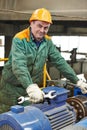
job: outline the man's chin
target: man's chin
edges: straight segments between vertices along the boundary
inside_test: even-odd
[[[39,37],[38,36],[37,41],[41,41],[43,38],[44,37]]]

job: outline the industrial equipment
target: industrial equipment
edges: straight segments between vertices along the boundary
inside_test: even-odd
[[[43,103],[36,104],[32,104],[28,106],[24,106],[26,107],[20,105],[16,105],[11,107],[11,110],[5,113],[0,114],[0,130],[61,130],[69,126],[74,126],[77,122],[78,112],[77,107],[75,107],[69,104],[70,103],[68,99],[68,94],[69,90],[66,89],[61,87],[55,86],[49,86],[45,88],[44,87],[43,91],[46,95],[47,94],[51,91],[56,91],[56,95],[53,99],[45,98]],[[85,114],[81,116],[83,117],[87,115]],[[84,112],[86,111],[84,107]],[[84,102],[83,99],[82,101]],[[69,103],[67,103],[68,101]],[[81,110],[83,110],[82,108]]]
[[[80,121],[77,123],[73,125],[67,126],[68,127],[61,129],[64,130],[87,130],[87,117],[84,118]]]
[[[76,95],[78,96],[74,96],[67,99],[67,102],[72,106],[73,106],[76,112],[77,117],[77,121],[81,120],[82,119],[86,116],[87,116],[87,97],[83,95]]]
[[[44,93],[49,93],[51,91],[56,91],[57,96],[56,97],[52,99],[48,99],[48,98],[42,103],[38,104],[34,104],[24,107],[19,105],[13,106],[11,107],[11,111],[4,113],[0,115],[0,126],[1,130],[3,129],[10,130],[58,130],[62,128],[71,124],[74,124],[76,119],[76,115],[74,110],[72,106],[71,106],[67,103],[66,102],[68,90],[67,90],[63,88],[52,86],[50,86],[43,89]]]

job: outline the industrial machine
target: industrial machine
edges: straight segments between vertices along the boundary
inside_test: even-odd
[[[5,113],[0,114],[0,130],[61,130],[69,126],[73,126],[76,125],[77,121],[77,116],[79,112],[83,113],[82,109],[79,110],[82,110],[78,112],[78,107],[74,106],[73,103],[70,102],[70,98],[68,101],[68,94],[69,90],[56,86],[49,86],[43,89],[43,90],[45,94],[49,93],[51,91],[56,91],[56,97],[55,97],[52,99],[46,98],[43,103],[37,104],[32,104],[28,106],[24,106],[26,107],[20,105],[12,106],[10,111],[9,111]],[[84,109],[85,112],[84,113],[82,116],[83,119],[86,115],[86,110]],[[79,102],[78,105],[80,104]],[[86,108],[86,103],[85,106]],[[81,107],[83,108],[83,106]]]
[[[87,117],[85,118],[84,118],[80,121],[77,123],[73,125],[67,126],[68,127],[61,129],[64,130],[87,130]]]

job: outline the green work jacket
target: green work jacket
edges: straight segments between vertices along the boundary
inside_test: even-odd
[[[74,83],[76,83],[78,79],[75,73],[71,67],[69,66],[56,47],[53,43],[51,39],[48,35],[45,36],[43,41],[41,43],[39,48],[37,48],[36,44],[35,44],[30,35],[30,28],[28,28],[16,34],[14,38],[13,39],[11,50],[9,57],[9,59],[6,63],[4,67],[2,75],[5,81],[16,86],[21,85],[24,87],[22,88],[27,88],[30,84],[34,83],[38,83],[39,84],[42,80],[44,64],[45,64],[47,59],[68,79]]]

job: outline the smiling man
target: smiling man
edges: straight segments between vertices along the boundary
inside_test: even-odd
[[[49,23],[41,21],[32,21],[31,24],[32,33],[36,41],[38,41],[38,42],[42,40],[43,38],[47,33],[49,29],[50,25]]]
[[[6,63],[2,72],[2,75],[0,87],[0,113],[4,112],[9,110],[10,106],[15,105],[17,104],[17,100],[22,94],[22,96],[26,96],[28,95],[30,99],[29,101],[33,103],[36,103],[43,102],[44,97],[43,93],[39,87],[42,85],[43,75],[43,69],[47,59],[68,79],[72,82],[78,85],[78,86],[82,91],[83,93],[87,93],[87,84],[82,81],[80,81],[73,70],[67,63],[56,48],[51,39],[47,34],[50,26],[52,24],[52,20],[50,12],[46,9],[45,8],[41,8],[34,11],[29,20],[30,24],[30,26],[26,29],[18,33],[13,37],[11,50],[9,55],[9,59]]]

